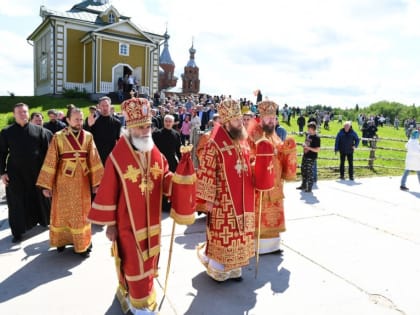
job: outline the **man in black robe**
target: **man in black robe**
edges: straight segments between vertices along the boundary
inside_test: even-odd
[[[105,165],[105,161],[119,139],[121,131],[121,121],[113,115],[111,113],[111,99],[106,96],[99,99],[99,108],[100,114],[96,115],[93,113],[90,114],[84,126],[84,129],[92,133],[97,148],[103,165]]]
[[[170,171],[175,173],[176,169],[181,157],[180,146],[181,148],[181,138],[180,133],[173,128],[174,122],[174,115],[167,114],[164,118],[164,127],[160,129],[156,130],[152,133],[152,137],[154,142],[160,151],[167,159]],[[162,200],[162,207],[163,211],[170,211],[170,204],[165,196]]]
[[[47,113],[50,121],[43,124],[44,128],[45,128],[51,131],[53,134],[62,129],[66,128],[66,124],[62,122],[62,121],[58,119],[58,112],[54,109],[50,109]]]
[[[26,231],[39,224],[45,227],[48,226],[50,218],[50,208],[49,203],[46,203],[41,191],[37,188],[35,184],[45,156],[47,151],[49,142],[48,131],[40,126],[29,123],[29,115],[28,106],[22,102],[15,105],[13,112],[15,118],[15,122],[1,131],[0,136],[0,172],[2,181],[6,188],[6,196],[8,207],[8,211],[9,223],[13,237],[12,242],[16,243],[22,241],[22,236]]]

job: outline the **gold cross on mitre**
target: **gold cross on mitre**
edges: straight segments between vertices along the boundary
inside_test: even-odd
[[[75,152],[73,155],[76,159],[80,157],[81,155],[79,152]]]
[[[140,169],[136,168],[131,165],[128,165],[127,170],[123,175],[124,180],[125,179],[128,179],[132,181],[132,183],[138,182],[137,181],[137,179],[140,173],[141,173]]]

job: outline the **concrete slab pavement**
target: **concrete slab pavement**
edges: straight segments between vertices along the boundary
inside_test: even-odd
[[[260,255],[258,275],[255,280],[255,258],[243,271],[243,281],[219,284],[211,280],[206,274],[196,255],[195,246],[205,240],[205,217],[200,215],[192,226],[176,226],[167,294],[160,311],[161,315],[205,315],[209,314],[226,315],[296,314],[327,315],[347,314],[380,315],[420,315],[420,194],[420,186],[415,175],[410,175],[406,185],[412,189],[408,192],[399,191],[399,177],[389,177],[358,179],[354,181],[320,181],[311,195],[294,189],[299,183],[291,182],[285,184],[285,205],[287,232],[282,234],[284,255]],[[0,208],[0,314],[78,314],[92,314],[121,315],[120,307],[114,296],[117,283],[113,261],[110,255],[110,244],[105,237],[103,228],[94,225],[93,250],[90,258],[84,260],[69,249],[60,254],[49,248],[48,231],[38,226],[28,233],[21,244],[12,244],[7,219],[7,206],[3,203]],[[156,284],[159,302],[163,293],[172,226],[172,220],[166,216],[163,222],[162,247],[160,263],[160,274]]]

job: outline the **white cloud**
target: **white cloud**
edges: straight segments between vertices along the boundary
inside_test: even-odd
[[[200,68],[201,90],[213,94],[231,94],[236,97],[246,97],[254,100],[253,90],[260,88],[264,94],[279,102],[291,105],[322,104],[352,108],[356,103],[363,106],[384,99],[410,104],[419,102],[419,93],[416,85],[420,75],[416,71],[419,67],[418,52],[420,48],[420,29],[418,19],[420,6],[416,0],[380,0],[314,1],[308,0],[282,1],[261,0],[257,2],[249,0],[237,1],[216,0],[210,1],[185,0],[181,1],[167,0],[146,0],[142,1],[112,0],[112,4],[123,14],[132,17],[133,22],[151,31],[163,33],[167,26],[170,37],[169,49],[176,66],[176,73],[179,77],[189,58],[189,51],[193,37],[196,50],[196,63]],[[12,72],[17,66],[31,73],[32,53],[25,39],[41,21],[38,15],[40,4],[60,12],[69,9],[78,1],[35,1],[25,0],[17,1],[6,0],[0,9],[0,16],[26,15],[33,21],[32,25],[23,30],[17,25],[0,26],[0,36],[8,36],[8,41],[20,47],[20,53],[10,55],[2,45],[0,49],[0,57],[13,61],[2,65]],[[31,86],[33,78],[25,76],[25,86]],[[5,83],[13,85],[10,74]],[[22,84],[16,82],[16,89]]]
[[[0,37],[3,43],[8,43],[5,45],[1,45],[0,52],[0,67],[2,74],[0,77],[0,95],[8,95],[10,91],[18,95],[33,95],[32,52],[32,47],[24,40],[19,36],[14,33],[8,31],[0,30]]]

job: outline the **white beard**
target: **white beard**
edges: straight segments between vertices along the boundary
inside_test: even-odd
[[[151,151],[154,145],[154,144],[153,140],[151,136],[145,137],[136,138],[132,136],[131,137],[131,141],[134,147],[138,150],[142,152],[146,152]]]

